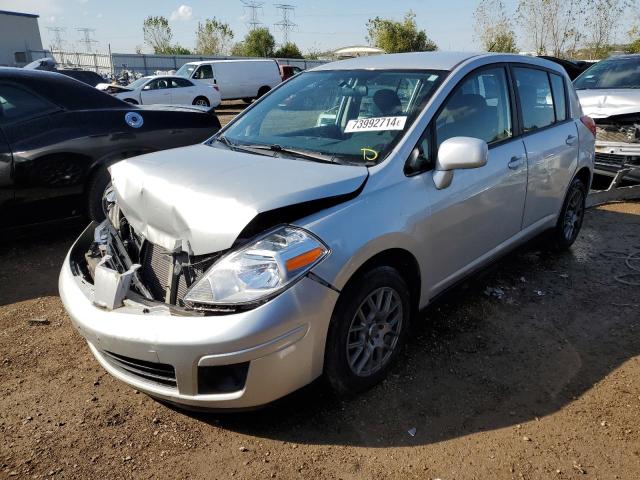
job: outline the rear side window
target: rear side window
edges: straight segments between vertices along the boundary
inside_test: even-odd
[[[172,78],[174,79],[171,79],[173,88],[188,87],[190,87],[194,85],[189,81],[185,79],[176,78]]]
[[[213,77],[213,70],[211,66],[212,65],[203,65],[198,68],[198,69],[192,78],[201,80],[204,79],[212,79]]]
[[[8,124],[18,120],[37,116],[46,113],[56,107],[30,92],[16,86],[0,83],[0,124]]]
[[[473,74],[459,84],[454,92],[447,100],[435,122],[437,145],[452,137],[461,136],[479,138],[490,144],[512,137],[512,130],[510,100],[506,73],[504,67],[484,69]]]
[[[565,86],[563,78],[559,75],[553,74],[549,74],[551,81],[552,91],[553,97],[553,101],[555,109],[556,121],[560,122],[566,120],[567,117],[565,95]]]
[[[521,67],[515,67],[513,70],[516,83],[516,88],[520,102],[523,120],[523,130],[530,131],[548,126],[554,123],[555,117],[553,98],[549,81],[549,77],[546,71]]]

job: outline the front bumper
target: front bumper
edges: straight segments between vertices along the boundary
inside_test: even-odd
[[[92,352],[103,367],[115,377],[143,392],[169,402],[201,408],[247,408],[269,403],[309,383],[321,374],[328,325],[338,294],[334,291],[306,277],[272,300],[252,310],[226,315],[187,315],[164,304],[149,305],[127,298],[123,306],[109,312],[92,303],[93,285],[84,279],[75,264],[92,240],[94,228],[92,224],[78,239],[67,255],[60,274],[59,285],[61,299],[75,327],[87,341]],[[203,372],[209,367],[227,367],[246,364],[246,378],[238,389],[230,391],[227,387],[216,393],[203,393]],[[175,373],[175,381],[168,381],[171,372]]]
[[[630,169],[629,173],[624,176],[631,180],[640,181],[640,144],[622,143],[596,141],[595,152],[595,160],[594,173],[613,178],[621,169]]]

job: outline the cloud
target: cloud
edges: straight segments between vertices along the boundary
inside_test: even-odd
[[[174,20],[183,21],[190,20],[192,17],[192,7],[185,5],[180,5],[177,9],[171,12],[170,16],[170,20]]]

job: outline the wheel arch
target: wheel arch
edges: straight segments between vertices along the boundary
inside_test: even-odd
[[[407,283],[413,308],[417,311],[420,301],[422,277],[419,264],[415,256],[409,251],[403,248],[394,247],[380,251],[375,254],[362,263],[351,275],[342,289],[343,292],[346,289],[362,275],[366,272],[376,267],[385,266],[391,267],[397,270]]]
[[[574,179],[576,178],[581,180],[585,185],[587,187],[587,191],[590,189],[591,185],[592,177],[592,173],[591,171],[588,167],[584,166],[580,168],[579,168],[575,175],[574,174]]]

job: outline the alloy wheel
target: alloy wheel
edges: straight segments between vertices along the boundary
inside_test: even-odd
[[[577,188],[572,193],[567,206],[564,217],[563,234],[567,241],[571,241],[578,232],[581,226],[583,215],[584,217],[584,199],[583,192]]]
[[[401,298],[397,291],[389,287],[381,287],[370,293],[360,305],[352,320],[349,328],[346,349],[348,363],[352,372],[361,377],[368,377],[387,365],[398,343],[403,321],[403,308]]]

